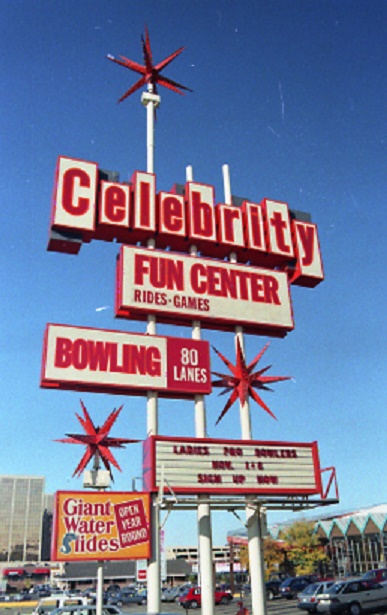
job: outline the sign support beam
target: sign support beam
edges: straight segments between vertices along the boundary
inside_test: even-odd
[[[253,509],[248,505],[250,499],[246,498],[246,521],[248,537],[248,546],[253,615],[267,615],[266,604],[264,573],[263,548],[260,521],[260,509],[256,515]],[[243,440],[252,440],[252,435],[249,403],[248,398],[242,403],[240,403],[241,436]],[[232,206],[232,198],[229,166],[225,164],[222,168],[223,174],[225,203]],[[240,325],[235,327],[235,345],[239,339],[241,350],[245,356],[243,329]],[[230,253],[230,262],[237,262],[237,258],[235,253]]]
[[[198,506],[197,510],[198,530],[199,552],[199,564],[200,583],[202,595],[202,611],[203,615],[214,615],[215,604],[214,601],[214,589],[215,585],[213,561],[212,560],[212,536],[211,513],[210,503],[203,501],[207,499],[205,495],[198,495]],[[206,413],[204,395],[197,395],[195,398],[195,429],[197,438],[207,438]],[[192,339],[201,340],[201,325],[199,320],[192,321]],[[186,172],[186,177],[187,181],[193,181],[193,172],[192,167],[187,167]],[[193,245],[190,250],[192,256],[197,256],[197,247]]]
[[[160,612],[161,606],[161,577],[160,554],[160,512],[156,502],[157,497],[152,495],[151,518],[150,522],[151,530],[151,539],[152,549],[151,556],[148,562],[147,577],[147,609],[148,613],[153,613]],[[147,173],[154,173],[154,120],[156,109],[160,103],[160,96],[154,93],[154,88],[152,83],[148,83],[148,91],[142,94],[142,103],[146,106],[147,118]],[[158,396],[156,392],[152,391],[148,391],[147,406],[147,430],[148,436],[158,434]],[[156,317],[153,315],[148,315],[147,330],[147,335],[156,335]],[[154,238],[148,240],[147,247],[154,250],[155,244]]]

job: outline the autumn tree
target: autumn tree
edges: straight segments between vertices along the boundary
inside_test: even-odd
[[[293,566],[296,575],[306,574],[310,574],[316,571],[319,567],[319,563],[326,562],[328,559],[324,549],[320,543],[318,536],[314,532],[314,524],[304,521],[298,521],[293,524],[281,532],[280,536],[284,541],[286,551],[287,559]]]
[[[241,569],[249,573],[249,557],[248,548],[247,544],[241,544],[240,547],[239,554],[239,558]]]
[[[286,558],[286,554],[281,543],[270,538],[266,538],[264,541],[264,551],[265,573],[266,579],[268,579],[283,571],[283,564]],[[247,544],[241,544],[239,551],[239,559],[242,570],[243,570],[249,573],[249,556]]]
[[[282,543],[271,538],[265,538],[264,543],[264,550],[265,572],[266,579],[269,579],[275,575],[283,571],[283,566],[286,558],[286,554]]]

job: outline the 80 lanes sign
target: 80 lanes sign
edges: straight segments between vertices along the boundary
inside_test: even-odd
[[[205,341],[171,337],[151,336],[124,332],[54,324],[48,324],[46,329],[41,379],[41,386],[45,388],[57,388],[84,391],[119,393],[145,394],[150,388],[167,397],[192,397],[198,394],[207,394],[211,392],[210,360],[209,343]]]

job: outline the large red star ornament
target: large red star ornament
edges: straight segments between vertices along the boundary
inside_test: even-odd
[[[225,387],[220,395],[232,392],[226,404],[218,418],[216,424],[221,420],[235,401],[239,398],[241,404],[245,404],[249,396],[276,420],[277,418],[257,393],[255,389],[271,391],[273,390],[266,385],[273,383],[290,379],[292,377],[286,376],[268,376],[262,375],[272,367],[270,365],[255,372],[253,370],[262,357],[269,345],[269,343],[260,351],[249,365],[247,365],[241,347],[239,338],[237,338],[236,361],[236,365],[234,365],[220,353],[217,349],[212,347],[231,372],[231,374],[224,374],[216,372],[211,372],[215,375],[220,377],[220,379],[212,382],[212,386]]]
[[[139,442],[139,440],[109,437],[108,434],[121,411],[123,406],[111,412],[102,427],[95,427],[85,406],[82,401],[80,401],[84,417],[82,417],[76,413],[78,419],[87,434],[65,434],[69,437],[61,439],[55,441],[64,443],[85,445],[88,448],[74,472],[73,476],[80,476],[82,472],[93,457],[101,459],[105,467],[109,472],[112,479],[114,481],[110,464],[114,465],[120,472],[121,469],[109,448],[124,448],[124,444],[129,443]]]
[[[106,57],[110,60],[142,75],[142,77],[122,95],[118,101],[121,102],[131,95],[145,84],[151,84],[154,93],[157,92],[157,83],[180,94],[185,94],[180,90],[192,91],[187,87],[176,82],[171,79],[161,75],[161,71],[173,61],[185,48],[181,47],[162,61],[155,65],[153,63],[149,34],[147,28],[145,28],[145,40],[142,36],[142,43],[144,62],[144,66],[123,56],[118,59],[110,54]]]

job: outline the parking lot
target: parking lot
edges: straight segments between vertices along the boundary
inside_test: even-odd
[[[268,615],[292,615],[306,613],[298,609],[296,600],[288,600],[277,598],[269,603],[267,609]],[[161,611],[161,615],[172,615],[176,614],[185,615],[201,615],[201,608],[187,611],[178,604],[173,603],[162,603]],[[30,615],[33,609],[31,606],[15,605],[10,606],[0,605],[0,615]],[[236,615],[239,609],[238,598],[236,598],[227,606],[220,605],[215,607],[215,615]],[[147,613],[147,609],[146,605],[143,606],[131,605],[129,606],[124,606],[120,609],[124,615],[142,615]],[[251,603],[251,599],[246,599],[243,604],[249,611],[250,615],[252,614]],[[387,607],[383,610],[372,615],[385,615],[387,612]]]
[[[268,607],[268,613],[272,615],[289,615],[302,612],[296,606],[296,602],[279,599],[270,603]],[[215,606],[215,615],[236,615],[239,608],[238,599],[234,599],[228,606]],[[31,608],[11,606],[13,607],[0,607],[0,615],[29,615],[32,610]],[[162,614],[175,614],[186,615],[187,611],[177,604],[173,603],[162,603]],[[130,605],[132,606],[123,606],[120,610],[126,615],[147,614],[147,606]],[[201,615],[201,609],[188,610],[189,615]],[[243,603],[248,609],[251,615],[251,601],[247,600]]]

